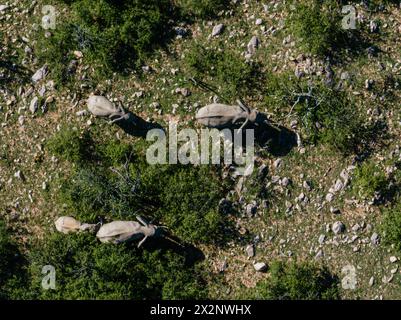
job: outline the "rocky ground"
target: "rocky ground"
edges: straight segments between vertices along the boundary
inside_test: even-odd
[[[94,85],[87,76],[88,66],[81,63],[80,52],[76,53],[76,84],[56,89],[50,70],[45,70],[35,57],[35,40],[38,32],[45,32],[40,28],[41,8],[47,1],[19,1],[6,1],[0,8],[0,33],[2,37],[0,79],[0,216],[12,227],[16,239],[24,245],[48,232],[58,214],[58,208],[53,205],[58,178],[70,170],[67,164],[50,155],[43,144],[65,124],[102,133],[105,139],[112,136],[134,143],[138,139],[126,135],[117,128],[92,118],[86,111],[86,99],[92,93],[104,94],[113,101],[120,101],[131,111],[144,117],[165,124],[171,119],[179,120],[182,125],[190,122],[197,109],[213,99],[213,94],[199,90],[188,81],[190,75],[182,61],[194,42],[211,47],[220,40],[226,49],[233,49],[247,59],[262,63],[264,72],[290,72],[298,77],[327,77],[325,62],[314,56],[303,53],[294,37],[285,28],[286,13],[282,8],[283,1],[235,1],[234,9],[223,11],[216,20],[176,26],[176,35],[167,48],[156,52],[143,67],[143,76],[133,75],[124,78],[117,75]],[[326,265],[343,280],[353,269],[357,280],[355,289],[342,288],[343,298],[382,299],[401,299],[399,262],[400,256],[393,248],[382,245],[380,230],[383,207],[357,196],[352,190],[352,181],[359,159],[354,155],[343,157],[323,144],[303,144],[301,126],[288,110],[279,110],[263,102],[263,97],[246,97],[249,105],[267,114],[271,120],[300,134],[300,141],[290,152],[282,156],[257,156],[258,173],[267,172],[265,183],[273,196],[265,199],[240,200],[238,206],[243,209],[236,221],[239,232],[251,235],[251,242],[239,245],[236,241],[224,249],[201,245],[210,273],[224,279],[212,285],[212,298],[234,298],[240,296],[243,286],[251,288],[266,274],[258,271],[275,258],[313,261]],[[392,99],[384,93],[384,77],[386,73],[401,74],[401,8],[396,4],[391,5],[391,9],[371,13],[358,3],[358,27],[375,33],[372,21],[380,20],[380,34],[374,44],[380,48],[380,54],[371,57],[368,49],[331,65],[334,77],[352,94],[368,119],[382,119],[387,127],[385,142],[368,157],[391,173],[393,162],[401,157],[399,142],[401,134],[400,101],[401,89],[394,90]],[[247,196],[246,178],[238,178],[235,192]]]

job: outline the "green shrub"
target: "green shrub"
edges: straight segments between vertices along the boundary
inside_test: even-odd
[[[330,274],[326,268],[320,268],[311,264],[305,263],[285,263],[276,261],[271,264],[269,278],[258,283],[256,289],[256,299],[283,300],[328,300],[339,299],[339,294],[338,281],[336,277]]]
[[[64,22],[60,21],[52,36],[48,37],[41,37],[38,42],[38,55],[41,60],[50,64],[54,76],[60,81],[67,80],[69,76],[68,68],[74,50],[81,50],[84,55],[84,62],[92,65],[96,71],[96,75],[103,76],[108,75],[115,71],[123,73],[138,66],[143,59],[165,40],[168,29],[168,21],[171,15],[171,4],[169,0],[130,0],[126,1],[112,0],[101,0],[94,2],[90,0],[78,0],[74,1],[62,1],[68,4],[71,10],[69,15]]]
[[[224,9],[228,6],[229,1],[225,0],[178,0],[176,3],[181,10],[182,11],[182,15],[187,16],[189,15],[201,18],[206,18],[215,17],[218,13],[220,11]]]
[[[224,239],[224,225],[228,220],[218,212],[218,206],[219,202],[224,196],[224,186],[219,178],[213,174],[211,170],[205,166],[195,168],[191,166],[183,167],[177,167],[173,165],[164,172],[157,187],[159,196],[160,206],[155,215],[166,225],[172,230],[175,235],[188,242],[195,242],[212,243]],[[153,184],[158,183],[154,179]]]
[[[290,30],[300,41],[302,48],[313,54],[324,55],[333,50],[342,37],[342,33],[340,9],[336,1],[332,0],[328,1],[316,0],[309,0],[305,1],[295,1],[295,10],[292,12],[288,21]]]
[[[384,195],[387,189],[388,183],[387,177],[382,169],[373,161],[366,161],[359,166],[356,170],[352,181],[354,193],[365,198],[371,199],[377,195]]]
[[[30,288],[35,298],[44,299],[130,299],[138,300],[151,299],[194,299],[203,297],[205,293],[202,283],[202,277],[197,268],[186,265],[183,257],[169,251],[154,251],[144,250],[128,245],[100,244],[92,234],[78,234],[66,236],[59,234],[53,234],[34,248],[30,254],[32,282]],[[56,272],[56,290],[44,290],[40,287],[43,276],[41,272],[44,265],[50,265],[54,267]]]
[[[202,79],[209,78],[214,87],[219,87],[222,96],[230,100],[240,96],[248,95],[255,91],[258,87],[258,83],[261,79],[260,66],[253,63],[247,63],[244,58],[233,51],[228,50],[224,51],[219,51],[216,49],[206,48],[200,45],[194,45],[186,56],[186,62],[192,77]]]
[[[112,166],[117,166],[122,164],[130,160],[130,156],[133,154],[133,149],[132,145],[118,141],[119,140],[113,139],[115,140],[110,140],[105,143],[96,144],[96,152],[103,161],[104,164]]]
[[[63,159],[71,162],[78,163],[82,163],[90,158],[91,153],[90,149],[93,143],[93,142],[88,132],[86,131],[82,133],[77,130],[67,128],[63,128],[47,141],[47,147],[50,152]]]
[[[384,242],[389,245],[393,245],[397,250],[401,251],[401,204],[398,203],[392,207],[385,210],[383,214],[382,231],[384,237]]]

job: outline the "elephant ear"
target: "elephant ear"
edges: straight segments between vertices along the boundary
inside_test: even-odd
[[[251,109],[240,99],[238,99],[237,102],[239,106],[244,112],[249,113],[251,112]]]

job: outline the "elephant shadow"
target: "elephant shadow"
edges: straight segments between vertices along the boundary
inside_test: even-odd
[[[126,133],[129,135],[137,137],[141,137],[145,138],[150,130],[157,129],[164,131],[163,127],[159,124],[154,122],[149,122],[138,116],[128,111],[127,117],[114,123],[118,126]]]

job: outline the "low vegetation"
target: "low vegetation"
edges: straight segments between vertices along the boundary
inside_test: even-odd
[[[151,299],[191,299],[202,298],[206,292],[202,284],[202,275],[192,266],[188,266],[185,262],[185,257],[168,250],[137,249],[134,245],[101,245],[93,235],[81,234],[67,236],[58,234],[53,234],[33,249],[30,255],[30,270],[31,280],[30,289],[33,297],[43,299],[134,299],[138,300]],[[43,290],[41,284],[43,277],[42,270],[43,266],[51,264],[55,268],[57,279],[57,290]]]
[[[328,300],[339,299],[338,279],[330,273],[327,269],[318,267],[311,264],[303,263],[298,263],[293,262],[287,263],[275,261],[271,264],[270,268],[269,277],[265,280],[259,282],[256,288],[256,299],[283,300]]]

